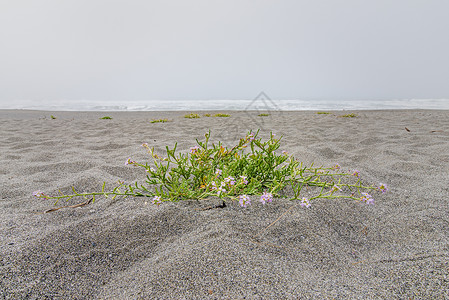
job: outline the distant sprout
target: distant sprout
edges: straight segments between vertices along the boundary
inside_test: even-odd
[[[161,123],[170,122],[169,120],[165,118],[166,119],[156,119],[149,122],[151,123]]]
[[[228,114],[218,113],[214,115],[212,116],[214,117],[230,117],[230,115]]]
[[[200,118],[200,115],[193,113],[192,113],[185,115],[184,118],[194,119],[195,118]]]
[[[316,114],[332,114],[329,112],[316,112]]]
[[[356,117],[358,116],[353,113],[352,113],[350,114],[341,115],[340,117],[351,118]]]
[[[105,116],[101,118],[99,119],[113,119],[109,116]]]
[[[203,115],[205,117],[210,117],[212,116],[208,113]]]
[[[262,113],[257,116],[268,116],[271,114],[266,113]]]
[[[56,119],[56,117],[52,115],[51,116],[50,115],[51,119]]]

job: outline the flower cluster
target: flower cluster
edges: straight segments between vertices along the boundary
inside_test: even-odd
[[[40,190],[36,190],[38,191],[33,192],[33,196],[37,197],[38,198],[48,199],[49,196]]]
[[[334,185],[331,189],[330,193],[332,194],[333,193],[336,191],[342,191],[342,189],[336,185]]]
[[[369,194],[365,192],[362,192],[361,195],[360,199],[362,202],[366,202],[368,204],[374,204],[374,198]]]
[[[213,180],[210,184],[211,186],[211,190],[216,191],[217,191],[217,196],[224,196],[222,195],[228,192],[231,192],[234,186],[235,187],[241,185],[247,185],[248,181],[246,176],[240,176],[240,180],[238,182],[233,176],[229,176],[225,178],[224,177],[223,181],[219,182],[220,186],[218,188],[217,186],[217,182]],[[218,169],[216,169],[215,174],[216,178],[220,177],[222,174],[222,170]]]
[[[217,188],[216,184],[213,180],[211,183],[212,188],[210,189],[217,191],[217,195],[220,196],[228,191],[226,189],[225,187],[225,183],[223,182],[221,182],[221,185]]]
[[[129,157],[125,163],[125,165],[137,164],[136,163],[136,161],[134,161]]]
[[[249,206],[251,203],[251,202],[250,198],[246,195],[240,195],[239,198],[239,202],[240,206],[246,208],[248,204]]]
[[[387,186],[385,184],[381,183],[380,182],[380,187],[379,185],[378,190],[382,192],[383,193],[387,192],[388,190]]]
[[[195,154],[198,152],[199,148],[198,146],[193,146],[195,147],[191,147],[190,150],[190,154],[194,155]]]
[[[231,187],[235,185],[236,183],[235,179],[233,179],[235,178],[230,176],[226,178],[225,177],[224,181],[226,184],[227,185]]]
[[[264,206],[267,203],[271,203],[273,199],[273,195],[270,193],[264,192],[261,196],[260,201]]]
[[[154,196],[153,198],[153,202],[152,200],[153,204],[160,206],[158,205],[160,205],[162,201],[161,202],[161,197],[159,196]]]
[[[218,189],[217,188],[217,193],[219,197],[222,193],[226,193],[227,192],[225,188],[225,185],[222,181],[222,183]]]
[[[305,207],[307,208],[311,206],[310,201],[309,203],[309,199],[308,199],[304,197],[303,197],[300,203],[300,205]]]

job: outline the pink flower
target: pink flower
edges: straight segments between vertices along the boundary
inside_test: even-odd
[[[161,203],[161,197],[159,196],[154,196],[153,201],[152,199],[153,204],[158,205],[158,207]]]
[[[250,199],[247,195],[240,195],[239,198],[239,202],[240,206],[244,207],[245,208],[246,208],[248,204],[249,205],[251,204]]]
[[[231,186],[235,185],[235,183],[236,183],[234,178],[230,176],[226,178],[225,177],[224,181]]]
[[[198,146],[195,146],[190,148],[190,152],[192,155],[197,153],[199,148]]]
[[[222,182],[220,187],[217,189],[218,191],[217,193],[219,197],[221,194],[221,193],[225,193],[227,192],[225,188],[224,187],[225,183],[224,185],[224,182]]]
[[[135,161],[131,160],[130,156],[125,163],[125,165],[128,165],[136,163]]]
[[[40,190],[36,190],[38,191],[33,192],[33,196],[37,197],[38,198],[48,199],[48,195],[47,195],[43,192]]]
[[[370,194],[363,192],[361,193],[362,195],[360,198],[360,199],[362,202],[366,202],[368,204],[372,205],[374,204],[374,200],[372,196]]]
[[[267,203],[271,203],[273,199],[273,195],[270,193],[264,192],[261,196],[260,201],[264,206]]]
[[[388,189],[386,185],[382,183],[379,184],[381,185],[377,188],[383,193],[384,193],[388,191]]]
[[[311,206],[309,200],[307,198],[303,197],[300,204],[301,206],[305,206],[307,208]]]
[[[342,191],[342,189],[336,185],[334,185],[331,190],[330,192],[331,194],[338,190],[338,191]]]

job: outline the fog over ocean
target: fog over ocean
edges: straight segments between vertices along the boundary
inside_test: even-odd
[[[25,1],[3,1],[0,7],[0,109],[27,109],[55,111],[131,111],[282,110],[366,110],[409,109],[449,109],[449,39],[445,38],[449,22],[449,1],[440,0],[366,1],[355,0],[337,1],[280,0],[172,1],[119,0],[115,1],[95,0]],[[266,91],[266,101],[257,96],[260,91]]]
[[[21,109],[55,111],[164,111],[227,110],[275,110],[290,111],[313,110],[378,110],[401,109],[437,109],[444,110],[449,109],[449,99],[409,99],[387,100],[271,100],[267,97],[262,97],[252,100],[169,100],[115,101],[89,101],[85,100],[77,101],[36,101],[30,102],[22,101],[16,101],[4,104],[0,108],[3,109]]]

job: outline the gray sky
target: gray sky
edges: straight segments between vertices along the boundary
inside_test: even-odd
[[[78,100],[215,99],[252,99],[262,90],[275,99],[381,99],[404,98],[449,98],[449,1],[445,0],[294,0],[176,0],[170,1],[128,0],[0,0],[0,104],[18,100]]]

